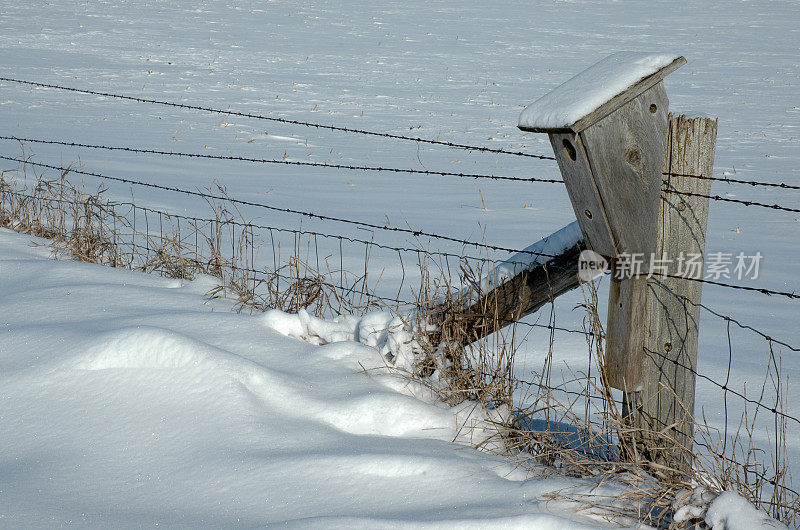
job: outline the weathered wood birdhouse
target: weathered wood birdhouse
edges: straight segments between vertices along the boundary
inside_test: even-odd
[[[518,127],[524,131],[548,133],[579,224],[589,248],[608,258],[615,258],[622,254],[641,254],[646,265],[655,248],[667,122],[668,100],[662,81],[664,77],[684,64],[686,59],[677,55],[624,52],[611,55],[556,88],[526,108],[521,114]]]
[[[684,477],[691,476],[695,379],[702,284],[681,272],[681,256],[703,256],[714,150],[717,120],[670,115],[662,79],[687,62],[679,55],[624,52],[607,57],[531,104],[520,116],[519,129],[548,134],[586,245],[610,260],[611,266],[603,358],[604,383],[623,392],[623,414],[637,429],[636,453]]]

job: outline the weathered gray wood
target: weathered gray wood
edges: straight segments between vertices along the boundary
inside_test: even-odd
[[[651,460],[664,463],[683,473],[690,472],[695,392],[695,375],[692,370],[696,369],[699,325],[699,304],[701,300],[702,283],[659,276],[648,279],[646,297],[647,327],[643,350],[641,390],[634,395],[637,424],[650,434],[644,444]],[[679,256],[700,255],[700,265],[694,277],[702,277],[702,256],[704,252],[709,199],[665,192],[661,194],[658,235],[656,249],[657,255],[673,261],[659,263],[669,275],[686,276],[686,262],[678,262]],[[712,176],[717,120],[669,115],[668,147],[665,155],[664,172]],[[708,195],[712,181],[666,174],[663,178],[664,189]]]
[[[641,386],[642,374],[643,346],[647,329],[646,295],[647,291],[647,276],[636,276],[620,280],[615,278],[617,264],[612,263],[611,272],[611,281],[609,289],[608,310],[604,356],[604,371],[607,383],[614,388],[629,392],[637,390]]]
[[[545,128],[518,126],[522,130],[528,132],[561,133],[578,133],[582,131],[637,97],[642,93],[659,83],[668,75],[686,63],[686,58],[678,57],[673,62],[651,75],[637,81],[623,91],[586,114],[570,126],[565,128]]]
[[[616,246],[616,253],[609,256],[614,257],[621,253],[642,254],[646,264],[655,248],[656,240],[658,207],[667,123],[668,100],[662,83],[659,83],[585,130],[580,135],[587,153],[593,179],[601,198]]]
[[[589,248],[604,256],[616,256],[615,242],[609,236],[612,232],[601,197],[593,178],[588,157],[580,136],[570,133],[564,134],[550,134],[549,137],[579,225]]]
[[[476,341],[508,325],[537,310],[557,297],[579,286],[578,265],[580,252],[585,248],[584,242],[580,243],[544,264],[518,274],[487,293],[480,293],[477,300],[465,308],[457,307],[443,312],[441,327],[450,326],[449,337],[465,345]]]
[[[646,332],[646,298],[647,280],[635,275],[648,272],[651,256],[656,250],[661,177],[665,148],[668,101],[662,82],[653,87],[594,125],[581,133],[591,162],[593,176],[605,207],[616,243],[616,255],[627,254],[636,265],[623,272],[623,278],[618,278],[617,273],[622,267],[618,259],[612,260],[612,276],[608,303],[605,352],[605,376],[612,387],[627,391],[634,391],[641,384],[642,348]]]
[[[655,246],[660,179],[663,158],[668,100],[662,84],[660,82],[579,134],[553,133],[549,135],[576,217],[590,249],[611,259],[622,253],[641,253],[646,263]]]
[[[701,276],[708,208],[709,181],[675,174],[712,175],[717,122],[711,119],[668,116],[668,101],[662,79],[686,62],[681,56],[665,67],[631,84],[628,88],[577,118],[587,100],[571,106],[563,94],[585,96],[580,74],[529,107],[520,119],[520,130],[548,133],[587,247],[611,260],[612,276],[621,269],[623,256],[638,255],[641,271],[629,271],[626,279],[611,278],[604,369],[607,383],[624,391],[626,408],[641,431],[637,445],[642,457],[684,473],[691,467],[695,376],[701,283],[662,276],[682,274],[690,254],[700,255],[698,272]],[[564,107],[564,119],[550,112],[553,103]],[[495,294],[497,298],[513,300],[513,294]],[[670,191],[694,193],[700,197],[679,195]],[[509,290],[521,285],[509,283]]]

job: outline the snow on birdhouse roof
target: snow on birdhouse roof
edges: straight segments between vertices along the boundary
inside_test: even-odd
[[[518,127],[523,130],[535,132],[580,131],[612,112],[661,80],[674,70],[686,63],[685,59],[679,55],[659,53],[621,52],[609,56],[559,86],[527,107],[520,115]]]

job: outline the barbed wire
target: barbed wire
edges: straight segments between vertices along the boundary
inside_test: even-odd
[[[416,237],[421,236],[454,242],[479,248],[503,251],[518,254],[525,254],[553,258],[557,255],[532,251],[525,249],[516,249],[491,245],[418,230],[384,226],[342,218],[328,216],[297,210],[272,206],[254,202],[231,198],[226,195],[218,195],[206,193],[170,186],[148,183],[135,180],[72,169],[67,167],[44,164],[14,157],[0,156],[1,159],[48,168],[60,171],[71,171],[75,173],[136,185],[218,200],[277,211],[302,215],[307,217],[340,222],[386,231],[408,233]],[[758,292],[762,294],[784,296],[791,299],[800,299],[800,295],[794,293],[761,288],[743,286],[703,279],[669,275],[655,274],[661,276],[666,276],[679,279],[685,279],[734,289]],[[390,247],[396,251],[402,247]],[[450,253],[454,258],[457,254]]]
[[[54,84],[37,82],[6,77],[0,77],[0,81],[10,82],[37,87],[112,98],[192,110],[264,120],[328,130],[361,134],[437,145],[474,151],[530,157],[546,160],[556,160],[555,157],[494,148],[449,142],[360,129],[266,116],[260,114],[248,113],[195,105],[163,101],[150,98],[145,98],[77,88]],[[721,182],[745,184],[752,186],[775,187],[783,189],[789,189],[800,190],[800,186],[783,183],[737,179],[726,176],[720,177],[664,172],[663,175],[688,177]],[[483,178],[494,178],[512,180],[532,180],[525,178],[508,178],[488,176]],[[541,182],[563,182],[559,180],[535,179]],[[457,176],[471,176],[473,175],[453,174]]]
[[[776,204],[769,204],[752,201],[728,198],[717,195],[710,195],[684,191],[673,190],[664,188],[662,191],[667,193],[704,198],[721,201],[741,204],[745,206],[755,206],[777,210],[800,213],[800,209],[786,207]]]
[[[100,144],[89,144],[56,140],[37,139],[7,135],[0,135],[0,139],[48,145],[57,145],[102,150],[166,156],[246,162],[334,168],[353,170],[374,171],[430,175],[449,176],[478,179],[513,180],[533,182],[558,183],[564,184],[562,180],[533,177],[517,177],[435,171],[373,166],[362,166],[302,161],[256,158],[231,155],[216,155],[201,153],[188,153],[184,152],[137,148],[125,146],[111,146]],[[679,195],[699,197],[742,204],[746,206],[756,206],[785,211],[800,213],[800,209],[789,208],[775,204],[771,205],[758,202],[726,198],[718,195],[709,195],[663,188],[662,191]]]
[[[733,289],[757,292],[767,295],[774,295],[783,296],[792,299],[800,299],[800,295],[793,292],[778,291],[764,288],[746,286],[742,286],[701,278],[659,273],[653,273],[652,276],[657,276],[683,280],[687,280],[695,282],[720,286]]]
[[[311,236],[329,237],[353,243],[369,245],[395,251],[399,250],[428,255],[439,255],[461,259],[470,259],[494,264],[494,260],[436,251],[412,248],[394,247],[378,243],[372,240],[364,240],[347,236],[295,229],[262,225],[247,222],[228,219],[221,221],[215,218],[205,218],[180,214],[143,206],[127,201],[107,201],[106,205],[113,209],[119,207],[127,207],[155,215],[188,221],[196,225],[200,223],[231,225],[243,228],[251,228]],[[532,328],[541,328],[575,334],[594,336],[593,332],[534,322],[517,321],[517,324]],[[403,305],[419,305],[420,302],[388,297],[380,296],[378,297]],[[35,195],[19,191],[7,190],[4,193],[30,199],[37,199]],[[230,268],[250,272],[264,274],[264,270],[244,268],[229,263]],[[48,201],[72,205],[74,201],[57,198],[48,198]],[[40,163],[28,162],[26,163],[56,169],[60,167]],[[94,176],[93,174],[72,169],[68,171]],[[0,155],[0,159],[23,161]],[[153,252],[157,253],[158,249],[149,248]]]
[[[316,231],[273,226],[226,219],[225,224],[264,230],[335,239],[360,244],[370,245],[392,251],[414,253],[420,255],[432,255],[457,259],[465,259],[494,264],[500,261],[487,258],[408,247],[386,245],[375,241]],[[67,167],[53,165],[0,155],[0,159],[61,171],[65,171],[129,183],[183,192],[203,197],[238,203],[243,202],[223,196],[217,196],[175,188],[174,190],[160,185],[146,183],[79,170]],[[702,308],[720,318],[732,322],[742,329],[750,330],[767,340],[784,346],[795,352],[800,352],[799,348],[771,336],[747,324],[743,324],[731,316],[720,313],[701,303],[696,302],[686,297],[682,297],[685,301]],[[219,222],[215,219],[189,216],[151,208],[124,201],[115,201],[108,203],[114,206],[127,206],[136,208],[146,212],[189,221],[209,223]],[[764,294],[791,294],[750,287],[736,286],[710,280],[698,279],[672,275],[664,275],[656,273],[655,275],[671,277],[677,279],[686,279],[728,287],[739,288],[747,290],[768,291]],[[548,325],[519,322],[524,325],[592,336],[593,332]],[[15,192],[19,196],[34,198],[33,195]],[[523,262],[503,261],[503,263],[526,264]],[[401,300],[392,300],[406,304],[412,302]]]
[[[97,144],[90,144],[52,140],[36,139],[4,135],[0,135],[0,139],[49,145],[55,145],[113,151],[119,151],[140,154],[151,154],[167,156],[260,163],[297,166],[318,167],[364,171],[372,171],[458,177],[462,178],[551,183],[564,183],[559,179],[532,177],[499,176],[495,175],[398,168],[391,167],[339,164],[324,162],[318,162],[257,158],[232,155],[216,155],[201,153],[191,153],[176,151],[169,151]]]
[[[756,400],[750,398],[725,384],[720,383],[701,373],[692,367],[686,365],[675,359],[671,359],[665,355],[657,351],[651,350],[645,347],[644,352],[651,354],[655,354],[667,361],[672,363],[679,367],[689,371],[697,377],[699,377],[718,387],[724,391],[733,393],[745,401],[754,405],[757,407],[765,409],[773,414],[793,421],[800,425],[800,419],[777,409],[777,406],[766,405]]]
[[[199,223],[231,224],[244,227],[283,231],[299,234],[304,232],[300,230],[264,226],[230,220],[224,220],[187,216],[137,205],[131,202],[115,201],[104,205],[113,209],[124,206],[165,217],[193,221],[197,231]],[[800,423],[800,419],[780,411],[774,406],[752,399],[730,387],[725,383],[720,383],[691,367],[685,365],[658,352],[653,352],[646,349],[650,353],[655,353],[669,362],[687,370],[718,387],[725,392],[729,391],[746,401],[775,414]],[[716,312],[701,304],[696,304],[729,322],[733,322],[743,328],[751,330],[769,341],[785,345],[794,351],[798,350],[763,333],[750,326],[743,325],[731,317]],[[595,335],[587,330],[578,330],[543,324],[518,321],[517,323],[532,328],[542,328],[586,335]],[[384,296],[369,292],[364,293],[371,299],[388,301],[404,306],[420,306],[420,300],[411,301],[389,296]],[[258,274],[272,274],[267,269],[262,270],[249,267],[244,267],[234,264],[227,264],[230,269]],[[149,239],[156,236],[148,232],[139,234],[145,237],[148,246],[137,245],[134,241],[122,244],[132,245],[138,248],[156,253],[160,249],[149,247]],[[358,288],[354,286],[347,287],[330,283],[335,288],[343,292],[355,292]],[[534,385],[542,388],[541,384],[518,378],[518,383],[525,385]],[[8,191],[5,193],[31,198],[35,196],[22,192]],[[72,200],[54,198],[50,200],[73,204]],[[545,387],[552,390],[572,392],[548,385]],[[293,278],[277,274],[279,278],[289,280]],[[375,243],[367,241],[357,241],[369,244]],[[305,235],[315,235],[311,232]],[[165,239],[162,233],[161,240]]]
[[[717,177],[693,174],[688,174],[668,172],[663,172],[662,175],[669,176],[685,177],[706,180],[730,183],[744,184],[752,186],[773,187],[787,189],[800,190],[800,186],[791,185],[781,182],[778,183],[762,181],[746,180],[731,178],[727,176]]]
[[[425,237],[454,242],[467,246],[472,246],[476,248],[501,251],[512,253],[555,258],[556,255],[533,251],[525,249],[517,249],[487,244],[409,228],[394,227],[337,217],[329,216],[293,209],[277,207],[255,202],[232,198],[225,195],[218,195],[206,193],[170,186],[156,184],[72,169],[67,167],[43,164],[13,157],[2,155],[1,159],[63,171],[67,171],[121,182],[136,185],[211,199],[249,206],[257,207],[279,212],[297,214],[306,217],[339,222],[378,230],[411,234],[415,237]],[[450,253],[454,258],[459,255]],[[524,264],[524,262],[512,262],[515,263]]]
[[[45,88],[57,89],[86,94],[257,119],[316,128],[425,143],[469,150],[555,160],[554,157],[434,140],[307,122],[225,110],[73,88],[1,77],[0,80]],[[274,160],[229,156],[221,156],[81,144],[68,142],[42,141],[1,136],[2,139],[22,140],[36,143],[57,144],[75,147],[93,148],[196,158],[209,158],[264,163],[333,168],[366,171],[376,171],[482,179],[554,183],[563,183],[563,180],[435,171],[283,160]],[[94,176],[134,184],[191,194],[329,220],[348,222],[386,231],[391,228],[348,220],[327,217],[309,213],[276,208],[261,204],[193,192],[185,190],[96,174],[1,156],[2,159]],[[800,418],[784,413],[775,406],[766,405],[716,381],[692,368],[665,356],[659,352],[646,349],[647,353],[654,353],[701,378],[759,408],[765,409],[773,414],[800,424]],[[386,249],[473,259],[488,260],[449,253],[433,252],[416,249],[390,246],[346,236],[241,223],[250,227],[325,237],[331,237],[356,243],[370,244]],[[771,182],[664,172],[663,175],[687,177],[713,181],[785,189],[800,190],[800,186]],[[790,208],[779,205],[668,189],[664,192],[791,212],[800,213],[800,209]],[[735,285],[704,279],[690,278],[668,275],[661,275],[674,278],[685,279],[736,289],[758,292],[762,294],[783,296],[793,299],[800,299],[798,293]],[[391,229],[429,237],[500,250],[527,253],[553,257],[555,256],[486,245],[413,230]],[[721,318],[735,323],[760,335],[766,339],[783,345],[795,351],[800,351],[728,316],[720,314],[699,303],[703,308]],[[585,330],[573,330],[535,323],[519,322],[526,325],[586,334]],[[173,217],[187,217],[151,209],[128,203],[115,203],[126,204],[152,212],[158,212]],[[419,302],[408,302],[388,297],[379,298],[405,305],[414,305]],[[543,388],[541,384],[519,379],[519,383]],[[584,395],[555,387],[546,386],[550,390]],[[240,270],[263,273],[264,271],[235,267]],[[215,220],[194,218],[200,221],[212,222]],[[277,277],[291,279],[277,273]],[[338,289],[346,289],[342,286],[333,286]],[[796,494],[791,488],[785,488]]]
[[[85,94],[159,105],[190,110],[196,110],[225,115],[250,118],[306,127],[395,139],[443,146],[471,151],[475,151],[535,158],[545,160],[556,160],[555,157],[487,147],[463,144],[440,140],[434,140],[389,133],[372,131],[361,129],[330,125],[304,121],[272,117],[259,114],[240,112],[202,106],[178,103],[146,98],[82,89],[60,85],[29,81],[6,77],[0,77],[0,81],[10,82],[42,88],[46,88]]]

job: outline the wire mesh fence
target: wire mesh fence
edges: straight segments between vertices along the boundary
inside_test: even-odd
[[[128,202],[113,202],[74,187],[68,180],[69,168],[64,168],[56,179],[38,179],[33,187],[20,187],[4,176],[0,182],[0,225],[47,238],[73,259],[153,273],[186,281],[202,274],[216,278],[219,286],[207,295],[231,297],[240,309],[259,311],[275,308],[294,313],[302,309],[324,318],[387,310],[406,315],[436,310],[449,293],[409,285],[419,278],[407,272],[432,259],[454,261],[436,271],[447,275],[466,270],[486,271],[498,263],[487,258],[450,255],[418,248],[383,245],[378,241],[248,222],[223,195],[206,198],[210,215],[206,217],[185,216]],[[690,448],[696,468],[710,485],[719,489],[736,488],[770,513],[786,521],[797,520],[800,497],[793,487],[786,459],[786,440],[800,431],[800,420],[788,410],[786,381],[781,371],[781,353],[787,351],[797,354],[797,348],[703,305],[706,327],[722,326],[728,339],[726,372],[721,374],[716,367],[685,366],[697,376],[697,394],[695,448]],[[552,313],[547,323],[522,321],[512,328],[536,328],[549,335],[550,346],[541,369],[517,377],[511,367],[501,384],[510,386],[508,404],[513,412],[505,428],[507,444],[516,452],[541,463],[581,470],[597,465],[618,466],[630,458],[621,451],[631,433],[621,426],[622,397],[604,385],[601,367],[603,332],[597,315],[596,292],[589,288],[585,293],[587,316],[583,330],[556,326]],[[585,367],[575,372],[558,370],[556,331],[584,337],[590,357]],[[376,252],[398,261],[402,274],[396,295],[378,294],[370,260],[377,259]],[[499,383],[492,362],[468,362],[462,375],[469,380],[464,398],[476,399],[475,388],[492,388]],[[475,355],[491,356],[507,345],[500,329],[482,345],[469,346]],[[763,375],[755,388],[735,379],[735,373],[753,373],[756,368]],[[705,408],[722,409],[722,417],[705,417]],[[449,288],[460,279],[449,277],[438,283]],[[498,406],[496,392],[483,405]],[[763,351],[762,361],[753,361],[754,352]]]
[[[549,258],[554,256],[526,249],[512,248],[411,228],[395,227],[297,209],[283,208],[229,197],[222,188],[203,192],[23,158],[3,154],[0,159],[17,165],[16,171],[57,171],[58,178],[36,178],[33,185],[21,186],[18,180],[0,175],[0,226],[50,239],[56,249],[73,259],[152,273],[187,281],[203,274],[214,277],[218,286],[207,295],[231,297],[240,310],[262,311],[273,308],[291,312],[304,310],[323,319],[383,310],[435,322],[458,288],[492,269],[501,261],[480,256],[494,251]],[[554,306],[540,310],[546,320],[526,318],[466,347],[467,354],[446,347],[438,330],[428,353],[443,351],[459,382],[447,390],[447,401],[474,399],[488,409],[504,406],[511,412],[499,431],[510,453],[571,472],[591,474],[602,468],[667,479],[668,473],[642,464],[635,453],[637,437],[643,436],[627,423],[624,396],[608,387],[602,372],[604,332],[598,313],[595,285],[584,285],[582,310],[586,311],[582,328],[558,326]],[[718,490],[735,489],[774,516],[790,524],[800,521],[800,494],[793,488],[787,458],[787,442],[800,436],[800,420],[790,402],[781,355],[800,355],[800,348],[700,303],[705,332],[727,338],[727,343],[715,347],[727,360],[722,371],[718,365],[705,366],[702,351],[698,366],[686,365],[655,351],[645,351],[695,375],[697,388],[694,446],[686,448],[693,462],[693,483],[675,482],[666,490],[652,489],[642,495],[653,507],[650,521],[669,522],[669,507],[679,488],[700,484]],[[231,161],[506,181],[559,184],[560,179],[310,162],[290,160],[211,155],[1,135],[0,140],[183,158],[203,158]],[[232,111],[1,77],[9,83],[192,110],[480,152],[556,160],[548,156]],[[210,215],[196,218],[128,202],[110,201],[72,185],[67,177],[72,174],[188,195],[205,202]],[[336,233],[336,228],[324,231],[249,222],[236,208],[245,205],[322,221],[331,226],[350,225],[371,230],[369,239]],[[520,329],[541,331],[549,344],[541,368],[520,375],[515,372],[513,353]],[[585,341],[589,361],[578,369],[559,368],[557,337],[560,333]],[[465,249],[464,253],[445,252],[423,246],[388,244],[379,235],[396,231],[411,238],[457,243]],[[727,176],[678,175],[747,186],[796,190],[800,187],[782,182],[736,179]],[[800,299],[794,291],[742,286],[700,278],[690,280],[792,300]],[[800,211],[784,205],[708,194],[705,199],[791,212]],[[371,263],[395,262],[392,293],[379,289],[384,271]],[[423,378],[442,366],[428,365],[413,375]]]

